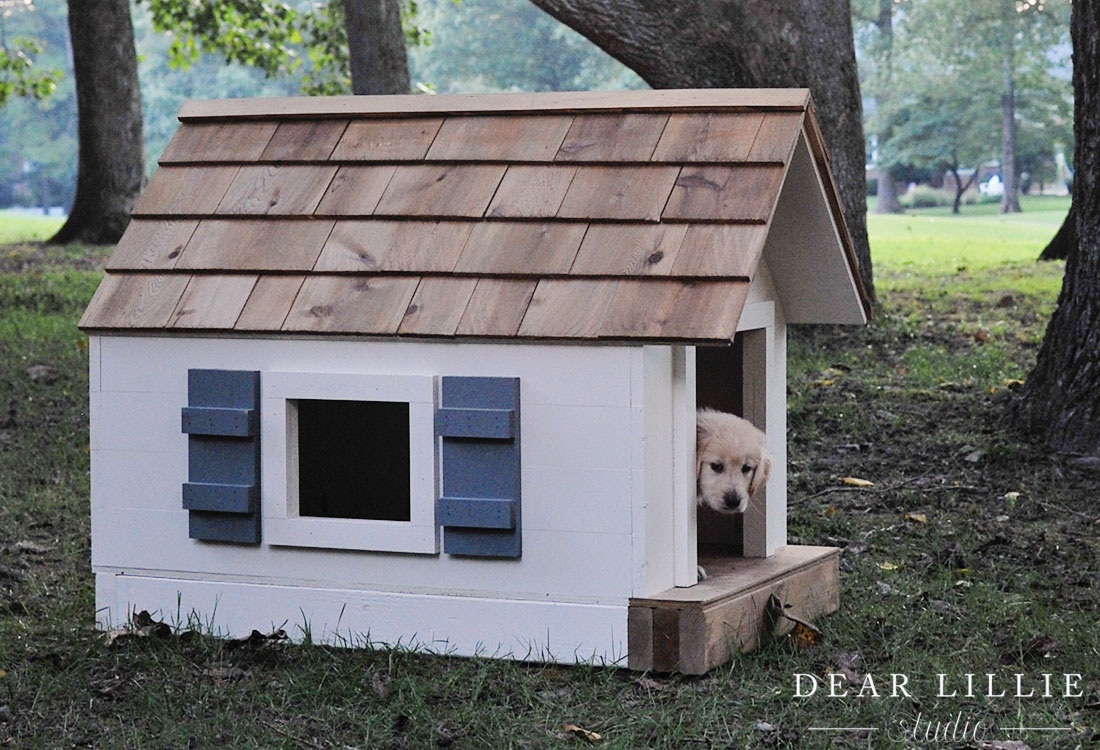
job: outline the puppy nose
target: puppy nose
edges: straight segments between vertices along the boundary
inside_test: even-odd
[[[731,491],[723,494],[723,503],[726,508],[732,510],[740,506],[741,502],[741,498],[738,493]]]

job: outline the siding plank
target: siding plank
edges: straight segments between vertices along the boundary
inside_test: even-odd
[[[555,161],[649,161],[669,118],[664,114],[629,114],[588,114],[576,116],[571,127],[555,157]]]
[[[587,224],[579,223],[482,222],[475,225],[455,269],[459,273],[494,274],[563,274],[569,271],[585,233]]]
[[[306,277],[299,275],[267,275],[259,277],[234,326],[235,330],[254,331],[277,331],[281,328]]]
[[[668,124],[653,155],[653,161],[670,162],[723,161],[743,161],[748,158],[754,141],[764,119],[764,115],[759,113],[713,113],[709,114],[674,114],[669,117]]]
[[[448,216],[481,217],[485,211],[504,174],[506,167],[502,165],[411,165],[398,167],[374,213],[381,215]]]
[[[326,275],[317,275],[306,278],[282,327],[282,331],[378,334],[394,334],[399,327],[420,279],[416,277],[369,277]]]
[[[337,222],[315,266],[316,271],[333,272],[394,271],[431,272],[449,273],[453,270],[474,225],[464,221],[402,221],[380,220],[349,220]]]
[[[456,330],[457,336],[515,336],[530,302],[536,286],[536,280],[523,280],[482,278],[477,280],[477,284]]]
[[[310,120],[306,121],[288,121],[280,123],[260,157],[262,161],[323,161],[329,158],[348,125],[348,120]]]
[[[107,271],[122,270],[163,270],[172,269],[198,224],[198,220],[148,220],[134,219],[129,224],[118,245],[111,255],[106,265]]]
[[[509,167],[487,211],[487,217],[547,218],[556,216],[576,172],[576,167],[513,166]]]
[[[705,166],[701,167],[685,167],[677,182],[663,214],[663,219],[764,222],[769,220],[782,183],[784,169],[780,166]]]
[[[80,328],[127,328],[148,329],[165,328],[170,316],[188,283],[190,276],[186,274],[109,273],[104,278],[80,321]]]
[[[311,166],[264,166],[242,166],[217,208],[216,214],[261,215],[310,215],[317,206],[336,173],[336,167],[327,165]]]
[[[259,158],[276,130],[277,125],[276,121],[182,123],[160,156],[159,164],[167,164],[175,162],[253,161]]]
[[[625,219],[657,221],[680,172],[679,166],[639,167],[598,167],[579,167],[558,212],[558,217],[584,219]]]
[[[239,171],[237,166],[216,166],[212,167],[162,167],[157,170],[136,203],[133,212],[134,216],[153,214],[212,214]]]
[[[594,224],[589,227],[570,272],[575,275],[606,275],[623,276],[668,275],[673,267],[688,227],[682,224],[636,225]]]
[[[397,331],[399,335],[428,335],[453,336],[478,280],[473,278],[437,277],[426,277],[420,282]]]
[[[443,121],[441,117],[416,118],[383,120],[358,120],[350,123],[331,155],[332,160],[350,161],[420,160],[424,158]]]
[[[464,160],[468,161],[495,160],[551,161],[557,152],[573,120],[570,115],[520,115],[516,116],[494,116],[448,117],[443,123],[426,156],[427,160]]]
[[[169,326],[177,328],[232,329],[256,283],[257,277],[253,275],[203,275],[193,276],[178,302],[169,320]]]
[[[319,215],[369,215],[373,212],[395,171],[394,166],[341,166],[332,180],[315,212]]]
[[[309,271],[316,261],[333,226],[333,221],[306,220],[290,221],[275,221],[260,219],[223,220],[206,219],[201,221],[176,264],[178,269],[256,271]]]

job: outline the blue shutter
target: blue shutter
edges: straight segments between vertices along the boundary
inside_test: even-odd
[[[519,558],[521,553],[520,434],[519,378],[459,377],[442,377],[441,405],[436,414],[436,432],[442,439],[441,455],[442,485],[437,515],[443,528],[444,552],[448,554],[484,557]]]
[[[201,540],[258,544],[260,540],[259,488],[260,484],[260,438],[259,431],[260,373],[251,371],[203,370],[188,371],[188,406],[182,409],[182,432],[189,434],[189,481],[183,485],[183,507],[189,511],[189,537]]]

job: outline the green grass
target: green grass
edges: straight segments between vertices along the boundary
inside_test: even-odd
[[[109,646],[93,629],[94,592],[90,570],[87,428],[87,348],[75,322],[100,278],[96,271],[64,270],[103,257],[103,248],[66,248],[55,258],[30,245],[0,248],[0,259],[15,252],[15,268],[0,278],[0,748],[328,748],[544,748],[582,746],[561,731],[567,721],[601,733],[607,748],[814,748],[973,747],[974,743],[910,743],[886,734],[917,715],[946,722],[958,713],[997,726],[1066,726],[1071,732],[1022,736],[1032,748],[1082,748],[1100,741],[1100,650],[1095,633],[1099,607],[1098,475],[1044,454],[1008,429],[1003,417],[1015,380],[1027,376],[1060,282],[1062,264],[1036,264],[1033,259],[1047,237],[1023,229],[1024,217],[962,216],[870,217],[881,311],[866,329],[795,327],[789,344],[789,532],[794,542],[842,546],[841,610],[819,621],[824,640],[806,649],[784,639],[701,678],[636,674],[608,668],[544,666],[271,641],[236,643],[189,632],[122,639]],[[1084,699],[937,698],[934,681],[939,671],[959,682],[963,673],[1083,673]],[[892,672],[906,673],[919,703],[903,699],[793,698],[794,673],[811,673],[823,680],[854,652],[882,690]],[[876,727],[876,732],[829,735],[808,731],[813,726]],[[59,371],[54,382],[34,382],[27,372],[32,365],[50,365]],[[861,490],[841,481],[854,475],[875,485]],[[1048,235],[1065,206],[1050,210]],[[989,739],[1022,738],[994,732]]]
[[[0,245],[18,242],[41,241],[48,239],[60,228],[64,220],[59,218],[53,217],[28,215],[7,210],[0,210]]]

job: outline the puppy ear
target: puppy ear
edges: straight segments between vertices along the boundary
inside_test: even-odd
[[[696,473],[698,481],[702,468],[707,444],[710,438],[710,432],[708,425],[707,415],[702,409],[697,414],[697,424],[696,463],[697,469]]]
[[[762,453],[760,462],[753,474],[749,489],[750,496],[755,495],[760,488],[764,486],[770,476],[772,465],[772,458],[766,451]]]

